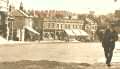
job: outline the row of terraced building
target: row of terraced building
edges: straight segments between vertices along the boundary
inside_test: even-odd
[[[96,39],[96,31],[98,27],[98,22],[95,18],[95,15],[91,14],[77,14],[66,11],[49,10],[41,11],[25,11],[22,3],[21,2],[19,10],[18,8],[17,10],[14,6],[10,6],[10,8],[9,12],[6,16],[5,18],[1,15],[1,22],[1,33],[0,35],[8,39],[9,40],[25,41],[36,40],[43,40],[47,39],[58,40],[63,40],[67,37],[68,38],[74,38],[74,39],[78,37],[79,36],[89,36],[92,40]],[[7,21],[9,23],[6,23]],[[4,28],[2,28],[3,27],[4,25]],[[6,22],[4,22],[5,20]]]

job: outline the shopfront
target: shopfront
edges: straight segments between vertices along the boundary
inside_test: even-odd
[[[7,34],[7,23],[6,25],[7,16],[6,12],[0,11],[0,36],[1,36],[5,38],[6,38]]]

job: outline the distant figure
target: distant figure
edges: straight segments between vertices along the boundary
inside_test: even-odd
[[[106,57],[106,62],[107,66],[111,66],[111,60],[113,55],[113,51],[115,47],[115,41],[119,40],[118,39],[118,34],[115,29],[115,28],[110,25],[111,26],[108,26],[103,36],[102,45],[104,49],[105,59]]]

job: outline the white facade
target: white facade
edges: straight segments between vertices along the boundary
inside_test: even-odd
[[[33,24],[32,18],[28,17],[30,18],[26,18],[25,21],[25,26],[30,27],[32,28],[32,24]]]

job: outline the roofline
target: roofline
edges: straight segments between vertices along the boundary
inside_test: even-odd
[[[32,17],[30,16],[22,11],[23,10],[16,10],[18,11],[24,15],[26,17]]]

